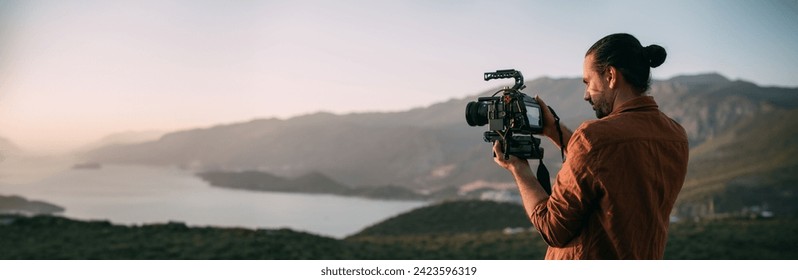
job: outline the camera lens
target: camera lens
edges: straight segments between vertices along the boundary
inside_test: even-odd
[[[478,102],[472,101],[467,104],[465,112],[465,116],[467,123],[471,126],[482,126],[488,123],[488,104],[485,102]]]

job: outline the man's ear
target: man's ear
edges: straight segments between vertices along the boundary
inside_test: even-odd
[[[607,76],[609,88],[614,89],[615,89],[618,82],[619,77],[618,75],[620,74],[618,70],[613,66],[609,66],[608,68],[608,72],[609,72]]]

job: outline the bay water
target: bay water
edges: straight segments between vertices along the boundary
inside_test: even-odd
[[[38,181],[21,184],[0,183],[0,195],[19,195],[31,200],[45,201],[65,208],[63,216],[80,220],[107,220],[116,224],[135,225],[172,222],[180,222],[193,226],[238,227],[256,229],[288,228],[330,237],[341,238],[356,233],[366,227],[390,217],[426,205],[421,201],[392,201],[328,195],[247,191],[213,187],[190,172],[176,168],[141,166],[109,165],[96,169],[69,169]]]

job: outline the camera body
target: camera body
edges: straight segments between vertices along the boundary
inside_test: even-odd
[[[466,106],[465,115],[467,123],[471,126],[481,126],[488,125],[489,131],[484,132],[484,142],[502,141],[505,157],[512,155],[526,159],[542,159],[544,150],[540,146],[540,139],[532,136],[534,134],[542,134],[544,121],[541,105],[534,99],[520,91],[525,88],[522,73],[513,69],[484,73],[484,80],[515,78],[515,83],[512,88],[506,87],[498,91],[489,97],[479,97],[477,101],[469,102]],[[502,96],[496,96],[501,92]]]

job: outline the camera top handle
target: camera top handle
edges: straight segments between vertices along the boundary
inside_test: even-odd
[[[515,83],[511,90],[521,90],[525,88],[524,83],[524,79],[520,71],[512,69],[507,69],[505,70],[498,70],[494,72],[488,72],[484,73],[484,80],[487,81],[494,79],[502,79],[513,78],[515,79]]]

